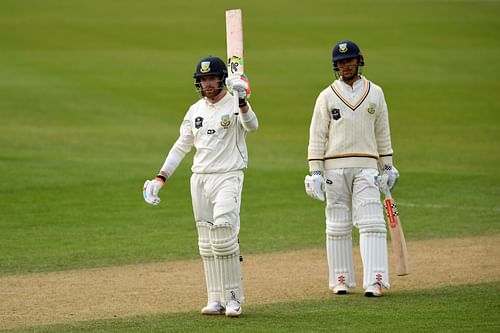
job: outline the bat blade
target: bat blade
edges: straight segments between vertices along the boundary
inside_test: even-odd
[[[230,76],[237,72],[244,73],[243,52],[243,33],[242,14],[241,9],[233,9],[225,11],[226,17],[226,33],[227,51],[227,55],[228,75]]]
[[[407,275],[409,274],[409,267],[408,252],[406,243],[405,238],[397,209],[397,205],[390,193],[386,193],[386,197],[384,201],[384,205],[387,215],[387,221],[389,228],[391,237],[392,249],[394,255],[396,274],[400,276]]]

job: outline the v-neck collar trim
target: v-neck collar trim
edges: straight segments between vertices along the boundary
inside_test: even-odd
[[[358,100],[353,103],[349,102],[349,99],[344,96],[339,89],[335,86],[335,82],[330,86],[332,90],[342,102],[348,106],[351,110],[355,111],[363,102],[366,98],[370,90],[370,81],[365,79],[364,82],[363,92]]]

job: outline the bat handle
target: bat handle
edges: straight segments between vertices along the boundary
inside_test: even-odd
[[[235,106],[235,114],[239,114],[240,110],[240,104],[239,97],[237,92],[234,92],[233,99],[234,102],[233,102]]]
[[[384,193],[386,199],[387,198],[391,198],[392,200],[392,196],[390,190],[390,189],[387,188],[381,191]]]

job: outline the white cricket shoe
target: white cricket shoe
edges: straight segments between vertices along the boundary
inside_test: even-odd
[[[228,317],[238,317],[240,316],[242,311],[241,306],[239,302],[234,300],[230,300],[226,303],[225,314]]]
[[[334,294],[343,295],[343,294],[347,294],[348,290],[348,287],[344,284],[337,284],[332,290]]]
[[[225,309],[220,302],[210,302],[205,307],[201,309],[201,314],[206,315],[220,315],[224,314],[225,310]]]
[[[378,297],[382,296],[382,285],[378,282],[375,283],[369,286],[368,287],[365,291],[365,296],[370,297]]]

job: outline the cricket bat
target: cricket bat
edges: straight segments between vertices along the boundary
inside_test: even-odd
[[[243,33],[242,14],[241,9],[226,10],[226,37],[227,47],[228,69],[228,75],[230,76],[237,72],[244,73],[243,54]]]
[[[243,51],[243,33],[242,14],[241,9],[232,9],[226,11],[226,32],[227,54],[227,62],[228,76],[231,76],[238,72],[243,73],[244,72]],[[235,94],[235,102],[237,106],[239,102],[237,94]]]
[[[389,190],[383,192],[385,193],[384,205],[387,215],[387,221],[389,228],[391,237],[392,249],[394,255],[396,274],[400,276],[407,275],[409,274],[409,266],[407,246],[406,243],[396,204]]]

